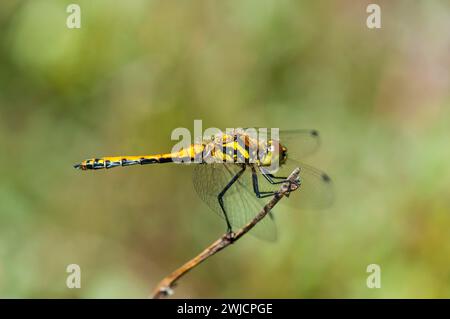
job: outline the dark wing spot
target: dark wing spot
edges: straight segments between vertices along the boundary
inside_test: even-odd
[[[328,183],[331,182],[331,178],[326,174],[322,174],[321,176],[323,181]]]
[[[310,134],[313,136],[318,137],[319,136],[319,132],[316,130],[311,130]]]

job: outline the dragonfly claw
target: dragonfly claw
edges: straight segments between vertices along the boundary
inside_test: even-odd
[[[231,242],[233,242],[235,238],[235,234],[236,235],[232,230],[228,230],[230,231],[227,231],[226,235],[226,239],[230,241]]]
[[[297,190],[300,186],[300,181],[298,178],[297,180],[293,182],[291,181],[288,182],[288,189],[286,193],[285,194],[286,197],[289,197],[291,192]]]

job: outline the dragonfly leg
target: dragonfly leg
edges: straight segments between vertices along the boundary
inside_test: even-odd
[[[256,171],[254,167],[252,167],[252,180],[253,188],[254,192],[258,198],[264,198],[269,197],[275,195],[276,192],[270,191],[261,191],[259,190],[259,186],[258,179]]]
[[[225,217],[225,218],[227,225],[227,232],[228,234],[232,234],[232,227],[226,211],[224,206],[223,197],[228,190],[238,179],[243,173],[245,170],[246,166],[242,164],[242,167],[240,171],[236,174],[219,194],[218,196],[218,200],[221,208]]]
[[[281,184],[288,181],[287,178],[288,177],[283,177],[275,176],[272,174],[268,174],[262,173],[262,174],[268,182],[275,185],[276,184]]]
[[[258,179],[255,168],[253,166],[252,168],[252,182],[254,191],[256,195],[256,197],[261,198],[269,197],[274,195],[277,193],[275,192],[270,191],[268,192],[263,192],[259,191],[259,186]],[[274,218],[272,211],[269,212],[269,216],[271,219],[275,219]]]
[[[289,189],[292,189],[291,185],[292,187],[293,182],[289,181],[287,178],[287,177],[274,176],[273,174],[261,172],[264,177],[267,181],[273,185],[280,184],[288,182],[289,184]],[[300,184],[300,180],[299,180],[296,185],[297,186],[296,189]],[[285,195],[288,197],[289,197],[289,195],[290,191]]]

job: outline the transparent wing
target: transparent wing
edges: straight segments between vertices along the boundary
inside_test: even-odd
[[[268,168],[260,167],[261,173],[272,174],[277,177],[288,177],[291,172],[297,167],[300,168],[300,188],[293,192],[287,200],[283,200],[283,202],[300,209],[323,209],[331,206],[334,200],[334,192],[332,180],[327,174],[311,166],[291,159],[288,159],[287,163],[283,165],[276,171],[270,171]],[[273,185],[269,183],[264,183],[262,187],[259,187],[264,191],[274,191],[278,190],[280,185]]]
[[[297,130],[280,130],[279,135],[279,142],[283,145],[288,148],[288,156],[297,159],[302,159],[315,153],[319,149],[320,145],[320,139],[318,130],[308,129],[299,129]]]
[[[265,139],[274,139],[279,141],[283,146],[287,147],[289,156],[296,159],[302,159],[315,153],[319,149],[320,145],[320,139],[319,132],[314,129],[302,129],[282,130],[278,130],[278,136],[275,135],[277,132],[270,129],[255,128],[256,131],[259,132],[258,138]],[[249,130],[249,128],[245,128],[244,130]]]
[[[256,215],[270,199],[258,199],[253,191],[251,171],[251,168],[247,167],[241,176],[230,188],[224,195],[224,205],[228,215],[231,224],[235,230],[240,228],[253,219]],[[223,213],[218,201],[218,194],[223,190],[233,177],[241,170],[241,166],[235,164],[216,163],[212,164],[197,164],[194,169],[193,176],[193,181],[194,187],[200,198],[215,212],[224,219]],[[276,240],[277,234],[276,227],[272,216],[266,216],[249,232],[259,238],[272,241]]]
[[[314,129],[303,129],[281,130],[278,131],[278,136],[272,135],[272,129],[260,128],[242,128],[247,133],[251,132],[257,135],[251,135],[257,138],[264,140],[267,139],[276,139],[283,145],[288,148],[288,156],[297,159],[302,159],[315,153],[318,149],[320,145],[320,141],[319,132]]]

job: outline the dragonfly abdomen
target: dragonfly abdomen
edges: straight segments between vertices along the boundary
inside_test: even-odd
[[[141,165],[159,163],[164,163],[173,162],[171,154],[161,154],[159,155],[131,156],[106,157],[89,159],[85,160],[78,164],[74,165],[75,168],[85,170],[109,169],[110,168],[122,166],[128,166],[140,164]]]
[[[192,162],[203,149],[203,144],[194,144],[189,147],[174,153],[169,153],[152,155],[134,156],[121,156],[107,157],[87,159],[78,164],[74,165],[75,168],[85,170],[107,169],[122,166],[130,166],[140,164],[140,165],[175,162]]]

